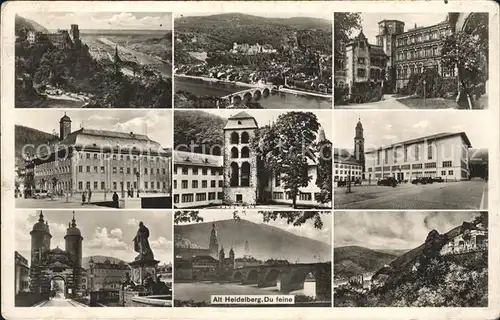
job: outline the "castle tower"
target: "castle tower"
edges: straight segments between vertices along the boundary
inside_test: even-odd
[[[215,257],[217,256],[218,252],[218,245],[217,232],[215,228],[215,223],[212,224],[211,236],[210,234],[209,248],[210,254]]]
[[[360,164],[362,168],[362,177],[364,180],[365,164],[364,143],[363,128],[359,118],[355,129],[354,146],[354,154],[355,158]]]
[[[231,261],[231,265],[234,269],[235,259],[235,254],[233,250],[233,249],[232,245],[229,252],[229,257]]]
[[[391,73],[387,71],[395,66],[396,43],[395,42],[396,35],[398,35],[404,32],[404,22],[397,20],[383,20],[378,23],[379,25],[379,32],[376,38],[377,45],[382,46],[385,53],[389,58],[387,63],[387,67],[386,74],[390,75],[388,81],[395,81],[395,79],[391,79]]]
[[[77,24],[71,24],[70,34],[72,41],[79,40],[79,28]]]
[[[222,246],[219,252],[219,264],[220,268],[222,268],[224,264],[225,254],[224,249]]]
[[[228,204],[240,203],[251,204],[255,204],[258,198],[257,177],[257,158],[255,152],[251,149],[250,144],[255,135],[255,131],[258,127],[256,120],[244,111],[242,111],[228,118],[224,131],[224,153],[223,157],[224,161],[224,202]]]
[[[34,265],[39,264],[43,259],[43,253],[50,250],[50,244],[52,236],[51,236],[48,224],[48,222],[44,220],[44,217],[42,211],[40,211],[38,222],[34,225],[32,231],[30,232],[31,238],[31,264]]]
[[[60,119],[59,125],[60,123],[60,131],[59,140],[64,140],[71,132],[71,119],[64,112],[64,116]]]
[[[44,216],[41,210],[38,221],[34,226],[30,233],[31,237],[31,264],[29,272],[30,272],[30,291],[37,293],[41,293],[42,289],[43,280],[42,271],[42,265],[43,267],[45,253],[50,250],[50,246],[51,236],[48,224],[48,222],[44,220]]]
[[[64,238],[65,240],[65,249],[74,265],[73,272],[73,287],[72,294],[74,294],[81,289],[83,268],[82,267],[82,244],[83,238],[79,229],[77,228],[74,214],[73,210],[73,218],[67,229],[67,232]]]

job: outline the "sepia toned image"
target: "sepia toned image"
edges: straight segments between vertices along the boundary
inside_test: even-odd
[[[488,109],[488,84],[489,16],[486,12],[389,13],[351,12],[353,13],[335,13],[335,40],[334,44],[335,50],[334,74],[335,90],[334,98],[335,108],[363,109]]]
[[[153,208],[171,208],[171,183],[172,173],[171,124],[171,111],[130,111],[122,110],[96,111],[74,110],[66,112],[60,109],[45,111],[18,111],[15,128],[15,199],[16,208],[91,208],[95,209],[108,207],[124,209]]]
[[[263,208],[267,209],[282,208],[302,209],[331,208],[332,194],[332,144],[330,140],[332,136],[331,115],[329,111],[306,112],[302,111],[288,112],[231,111],[227,110],[199,111],[178,110],[174,111],[174,171],[173,176],[174,208],[209,208],[213,209],[230,208]]]
[[[172,97],[172,14],[166,12],[20,12],[15,17],[15,64],[16,77],[15,90],[16,108],[170,108]]]
[[[128,211],[119,213],[112,210],[102,212],[88,211],[23,210],[16,213],[15,266],[15,305],[21,307],[166,307],[172,306],[172,217],[169,211]]]
[[[335,169],[334,176],[334,205],[336,209],[476,209],[483,210],[488,208],[489,140],[482,128],[490,123],[487,114],[480,112],[468,113],[456,112],[443,114],[415,112],[384,112],[382,118],[380,112],[364,112],[360,114],[348,111],[336,114],[334,128],[335,141],[334,158]]]
[[[306,16],[299,12],[294,14],[280,11],[254,13],[242,12],[212,14],[200,13],[182,13],[175,16],[175,34],[174,49],[175,61],[174,102],[175,108],[239,108],[262,109],[331,109],[332,83],[332,26],[330,14]]]
[[[234,307],[263,306],[300,307],[331,307],[331,213],[327,211],[292,212],[288,211],[225,211],[217,212],[201,210],[199,211],[176,211],[174,215],[174,291],[175,307]]]
[[[334,307],[488,307],[488,255],[489,221],[488,212],[461,212],[439,211],[422,212],[412,211],[371,212],[355,211],[336,211],[334,219]]]

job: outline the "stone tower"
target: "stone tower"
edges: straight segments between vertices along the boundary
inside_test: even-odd
[[[40,211],[38,222],[34,225],[32,231],[30,232],[31,238],[31,263],[32,265],[40,263],[42,261],[44,253],[50,250],[51,236],[48,224],[48,222],[44,220],[44,217],[42,211]]]
[[[210,234],[209,249],[210,253],[213,257],[217,257],[218,251],[219,251],[218,246],[217,232],[215,228],[215,223],[213,223],[212,225],[211,236]]]
[[[79,28],[77,24],[71,24],[70,35],[72,41],[79,40]]]
[[[224,153],[223,157],[224,161],[224,202],[228,204],[241,203],[251,205],[255,204],[258,198],[257,177],[257,160],[256,153],[251,148],[250,143],[255,135],[255,130],[259,128],[255,118],[242,111],[228,118],[224,131]]]
[[[392,68],[394,65],[394,58],[396,46],[395,45],[395,36],[404,32],[404,22],[397,20],[384,20],[379,22],[379,31],[376,37],[377,45],[382,46],[385,53],[389,58],[387,66]]]
[[[222,246],[219,252],[219,265],[221,269],[223,268],[225,256],[224,248]]]
[[[77,291],[81,289],[83,268],[82,267],[82,244],[83,238],[79,229],[77,228],[74,214],[73,210],[73,217],[72,222],[68,225],[67,232],[64,238],[65,240],[65,249],[74,265],[73,272],[73,288]],[[73,294],[77,294],[74,291]]]
[[[229,256],[231,263],[231,267],[233,267],[234,269],[235,261],[235,255],[232,245],[229,252]]]
[[[65,113],[63,117],[61,118],[59,123],[60,125],[60,131],[59,140],[64,140],[71,132],[71,119]]]
[[[357,162],[361,165],[362,169],[362,177],[364,180],[365,164],[364,143],[363,128],[359,118],[355,129],[354,146],[354,155]]]
[[[34,225],[32,231],[30,232],[31,238],[31,263],[29,273],[30,271],[30,291],[37,293],[41,293],[42,289],[43,280],[42,273],[42,268],[44,261],[46,252],[50,251],[50,243],[52,238],[47,221],[44,221],[44,217],[42,211],[40,211],[38,222]]]

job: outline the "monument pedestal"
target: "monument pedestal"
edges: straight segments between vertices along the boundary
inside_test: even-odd
[[[145,259],[143,260],[138,260],[128,263],[131,268],[131,279],[135,284],[139,285],[143,285],[143,282],[147,275],[150,274],[154,281],[156,274],[156,267],[160,261],[152,259],[147,260]]]

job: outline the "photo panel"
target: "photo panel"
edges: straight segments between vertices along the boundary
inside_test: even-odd
[[[334,14],[334,49],[335,53],[334,70],[334,82],[335,86],[334,103],[336,109],[488,109],[488,98],[489,14],[485,12],[437,12],[415,13],[339,12]]]
[[[140,210],[128,211],[119,211],[111,209],[104,211],[76,210],[38,210],[32,209],[16,211],[15,264],[15,307],[172,307],[172,212],[165,210],[146,211]]]
[[[334,296],[333,301],[335,307],[453,307],[457,308],[474,307],[488,307],[488,238],[489,215],[487,211],[339,211],[335,211],[334,224]]]
[[[15,19],[15,71],[16,75],[15,92],[15,108],[171,108],[172,102],[172,12],[67,12],[23,11],[17,13]]]
[[[173,172],[174,208],[179,209],[197,208],[216,209],[232,208],[295,209],[327,209],[332,207],[332,134],[331,111],[243,111],[217,110],[207,111],[174,110],[174,167]]]
[[[332,26],[330,13],[308,17],[295,13],[275,12],[239,13],[198,13],[194,12],[176,13],[174,20],[175,25],[174,46],[175,63],[174,90],[174,108],[205,108],[298,109],[332,109]]]
[[[20,208],[90,208],[95,209],[110,208],[131,209],[172,208],[172,112],[167,110],[146,111],[134,110],[103,110],[99,111],[50,109],[42,111],[20,110],[16,111],[15,128],[15,207]]]
[[[334,158],[335,167],[334,176],[334,205],[336,209],[413,209],[434,210],[439,209],[484,210],[488,209],[488,179],[489,173],[488,156],[491,145],[490,137],[484,134],[484,127],[491,125],[491,118],[485,112],[411,112],[407,111],[387,112],[367,111],[358,113],[350,111],[336,111],[334,122],[335,147]]]
[[[331,211],[266,211],[226,210],[217,212],[206,210],[178,211],[174,212],[174,307],[331,307]]]

